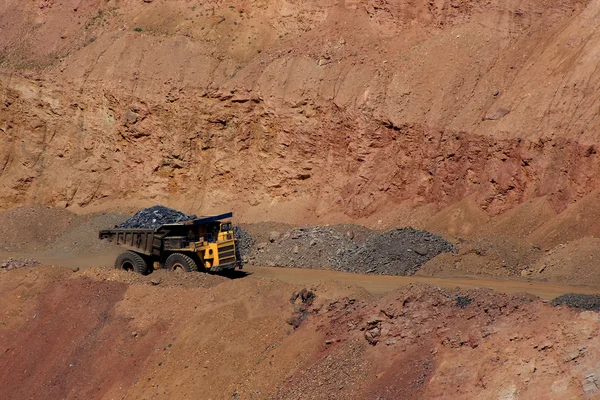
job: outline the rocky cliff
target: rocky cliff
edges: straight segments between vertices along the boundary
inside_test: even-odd
[[[271,219],[289,220],[328,219],[376,220],[393,212],[397,219],[407,219],[408,210],[424,210],[427,215],[470,196],[488,215],[496,215],[530,199],[545,196],[556,212],[600,187],[600,165],[597,154],[600,99],[597,60],[600,42],[596,29],[600,5],[583,1],[380,1],[339,1],[259,0],[255,1],[75,0],[32,2],[7,0],[0,7],[0,208],[31,203],[61,205],[83,211],[160,202],[198,213],[233,208],[246,220]]]

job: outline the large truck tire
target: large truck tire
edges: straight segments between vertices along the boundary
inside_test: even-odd
[[[169,270],[173,271],[180,270],[187,272],[198,272],[198,266],[194,260],[190,257],[184,254],[180,253],[173,253],[166,259],[165,263],[165,267]]]
[[[120,270],[133,271],[142,275],[148,275],[148,266],[146,262],[142,256],[132,251],[126,251],[118,256],[115,262],[115,268]]]

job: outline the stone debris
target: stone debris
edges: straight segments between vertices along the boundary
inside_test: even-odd
[[[600,311],[600,294],[586,294],[568,293],[552,299],[552,303],[554,306],[565,305],[569,307],[593,311]]]
[[[316,227],[307,227],[295,228],[277,237],[273,232],[269,235],[269,242],[260,242],[252,256],[252,262],[257,265],[281,267],[310,268],[330,268],[339,267],[340,258],[345,252],[355,249],[357,245],[341,233],[328,227],[314,226]]]
[[[40,262],[34,259],[26,258],[13,258],[11,257],[7,259],[0,262],[0,270],[7,271],[20,268],[28,267],[32,267],[41,265]]]
[[[584,392],[588,395],[592,395],[598,392],[600,385],[600,370],[592,371],[587,373],[584,380],[582,382],[582,388]]]
[[[460,308],[466,308],[472,301],[472,299],[470,297],[466,296],[456,296],[456,306]]]
[[[249,260],[256,265],[303,268],[329,268],[342,271],[391,275],[412,275],[426,262],[443,252],[455,252],[456,248],[441,237],[430,232],[409,228],[398,228],[386,232],[372,233],[365,237],[362,244],[355,242],[352,233],[346,234],[327,226],[308,227],[296,228],[282,234],[271,232],[267,241],[248,247]]]
[[[240,226],[236,225],[234,228],[234,236],[236,240],[236,248],[239,252],[242,258],[245,259],[248,257],[255,244],[254,238],[249,234]]]
[[[292,304],[293,308],[292,315],[287,319],[287,323],[296,329],[301,325],[308,316],[314,301],[316,297],[314,291],[303,288],[301,291],[293,293],[290,299],[290,303]]]
[[[163,225],[191,220],[198,218],[194,215],[188,215],[182,212],[163,206],[158,205],[138,211],[134,216],[117,226],[117,228],[132,229],[156,229]]]
[[[434,257],[445,252],[454,252],[458,251],[453,245],[441,237],[430,232],[411,228],[398,228],[389,231],[375,234],[366,240],[364,244],[348,252],[344,252],[338,263],[337,269],[353,272],[392,275],[413,275],[421,266]]]
[[[161,279],[159,278],[154,278],[150,280],[150,283],[155,286],[160,284],[161,283]]]

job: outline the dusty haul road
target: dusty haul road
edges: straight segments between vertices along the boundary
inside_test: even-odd
[[[447,277],[409,276],[394,276],[350,273],[337,271],[295,268],[286,268],[255,266],[245,266],[243,271],[254,278],[274,279],[293,284],[311,286],[327,282],[334,282],[346,285],[364,288],[371,294],[383,294],[411,284],[422,284],[451,289],[459,288],[464,290],[473,289],[491,289],[500,293],[511,294],[527,293],[538,297],[544,300],[550,300],[566,293],[597,294],[600,290],[592,286],[580,285],[564,285],[541,282],[505,279],[483,279],[475,277]],[[14,253],[0,252],[0,259],[5,259],[10,257],[21,258],[32,258],[38,260],[45,265],[84,269],[95,267],[108,267],[112,265],[118,253],[113,253],[83,257],[50,257],[33,253]]]

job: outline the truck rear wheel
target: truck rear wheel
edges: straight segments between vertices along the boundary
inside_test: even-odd
[[[190,257],[184,254],[180,253],[174,253],[167,258],[165,262],[165,267],[169,270],[174,271],[179,270],[187,272],[198,272],[198,266],[194,260]]]
[[[148,266],[146,262],[143,257],[136,253],[132,251],[126,251],[118,256],[115,262],[115,268],[127,271],[134,271],[140,274],[144,275],[148,275]]]

